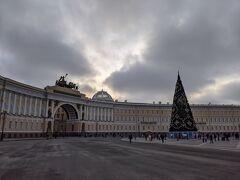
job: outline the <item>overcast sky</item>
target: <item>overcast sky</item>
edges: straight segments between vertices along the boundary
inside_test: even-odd
[[[240,0],[234,0],[128,0],[60,0],[56,1],[40,0],[0,0],[0,75],[42,88],[48,85],[54,85],[55,81],[62,75],[69,74],[67,80],[77,83],[80,87],[81,92],[86,93],[90,98],[97,91],[103,89],[107,91],[116,99],[137,102],[172,102],[175,85],[177,78],[177,71],[179,70],[190,103],[240,104]]]

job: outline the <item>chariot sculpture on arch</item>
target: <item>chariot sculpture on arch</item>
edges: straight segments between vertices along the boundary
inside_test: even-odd
[[[67,74],[64,76],[60,76],[59,80],[56,81],[56,86],[64,87],[67,88],[75,90],[78,90],[78,86],[72,82],[69,82],[67,85],[67,81],[64,79],[69,75]]]

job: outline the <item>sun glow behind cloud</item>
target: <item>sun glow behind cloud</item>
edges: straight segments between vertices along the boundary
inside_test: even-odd
[[[117,93],[116,91],[112,91],[108,86],[104,85],[104,80],[108,77],[114,72],[131,65],[137,62],[138,61],[143,61],[142,56],[147,43],[140,40],[139,41],[134,41],[134,43],[129,43],[123,44],[123,46],[119,48],[119,47],[114,46],[114,44],[110,45],[110,42],[106,42],[105,46],[100,49],[92,47],[90,44],[88,48],[87,47],[85,52],[88,60],[97,73],[96,76],[92,77],[95,81],[95,84],[92,84],[95,88],[99,90],[104,89],[108,91],[112,94],[112,96],[118,99],[119,98],[125,98],[125,97],[124,93]]]

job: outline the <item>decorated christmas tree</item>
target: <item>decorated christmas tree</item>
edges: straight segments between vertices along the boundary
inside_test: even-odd
[[[185,93],[184,88],[181,81],[179,73],[178,74],[178,78],[176,84],[175,91],[172,108],[171,120],[169,132],[177,131],[197,131],[196,125],[193,118],[192,112],[190,107]]]

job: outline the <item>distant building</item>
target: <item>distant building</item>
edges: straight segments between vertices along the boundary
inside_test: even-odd
[[[123,135],[130,133],[134,133],[140,135],[147,132],[158,133],[167,133],[169,130],[172,108],[172,104],[154,103],[135,103],[114,101],[112,97],[105,91],[99,91],[91,98],[87,98],[84,94],[79,92],[74,84],[70,84],[72,88],[58,86],[49,86],[44,89],[34,87],[0,76],[0,111],[2,114],[5,110],[7,114],[4,125],[4,131],[5,137],[37,137],[45,135],[47,133],[57,133],[61,135],[103,135],[107,134],[112,136]],[[203,105],[191,105],[193,116],[199,133],[209,133],[214,132],[223,133],[227,132],[232,133],[240,131],[240,106],[236,105],[222,105],[207,104]],[[0,129],[2,129],[3,123],[3,115],[0,122]],[[60,84],[63,82],[57,82]]]

